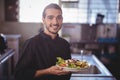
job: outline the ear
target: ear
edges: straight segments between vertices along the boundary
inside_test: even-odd
[[[42,20],[44,24],[45,20],[42,16]]]
[[[42,19],[43,20],[44,20],[43,16]]]

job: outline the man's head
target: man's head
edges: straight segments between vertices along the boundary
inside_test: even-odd
[[[102,24],[103,23],[104,15],[103,15],[99,13],[98,12],[96,19],[96,24]]]
[[[52,3],[48,5],[44,8],[42,15],[43,18],[47,17],[46,16],[46,10],[52,8],[60,10],[62,14],[62,10],[60,6],[56,4]]]
[[[46,6],[43,12],[42,19],[45,26],[45,32],[49,34],[57,34],[58,32],[61,28],[63,19],[62,15],[62,11],[59,5],[52,3],[53,4],[48,4],[50,5]]]

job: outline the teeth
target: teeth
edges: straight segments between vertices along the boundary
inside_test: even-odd
[[[57,28],[59,26],[54,26],[52,27]]]

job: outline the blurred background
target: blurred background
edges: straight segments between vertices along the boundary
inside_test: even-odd
[[[4,39],[6,43],[7,47],[6,49],[11,48],[10,53],[14,53],[10,56],[5,61],[2,61],[7,56],[6,54],[3,58],[2,56],[5,52],[1,54],[0,59],[1,63],[0,64],[0,75],[4,76],[8,76],[4,78],[7,79],[12,76],[14,72],[14,68],[17,62],[20,55],[21,47],[25,41],[26,40],[31,37],[37,34],[38,33],[40,28],[43,27],[42,20],[42,12],[44,7],[48,4],[52,2],[52,3],[56,3],[60,5],[63,11],[63,26],[60,32],[59,31],[59,35],[68,41],[71,45],[71,54],[79,54],[80,50],[84,50],[84,54],[93,54],[113,73],[115,77],[119,78],[120,76],[119,61],[120,55],[120,5],[120,1],[118,0],[0,0],[0,34],[4,34]],[[109,46],[112,46],[111,45],[115,48],[114,50],[114,54],[118,56],[114,58],[118,61],[118,63],[111,67],[118,69],[113,72],[113,68],[111,69],[112,68],[109,69],[108,65],[105,64],[103,58],[100,58],[104,56],[106,57],[105,53],[109,53]],[[3,66],[8,68],[7,69],[3,70]],[[0,80],[4,79],[0,76]],[[108,56],[107,59],[109,59]]]

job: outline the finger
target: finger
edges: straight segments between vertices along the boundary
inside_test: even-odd
[[[59,70],[63,70],[63,68],[59,66],[57,66],[58,71]]]
[[[59,70],[63,70],[63,68],[61,67],[59,67]]]
[[[72,73],[69,71],[61,71],[61,73],[60,71],[58,75],[66,75]]]

